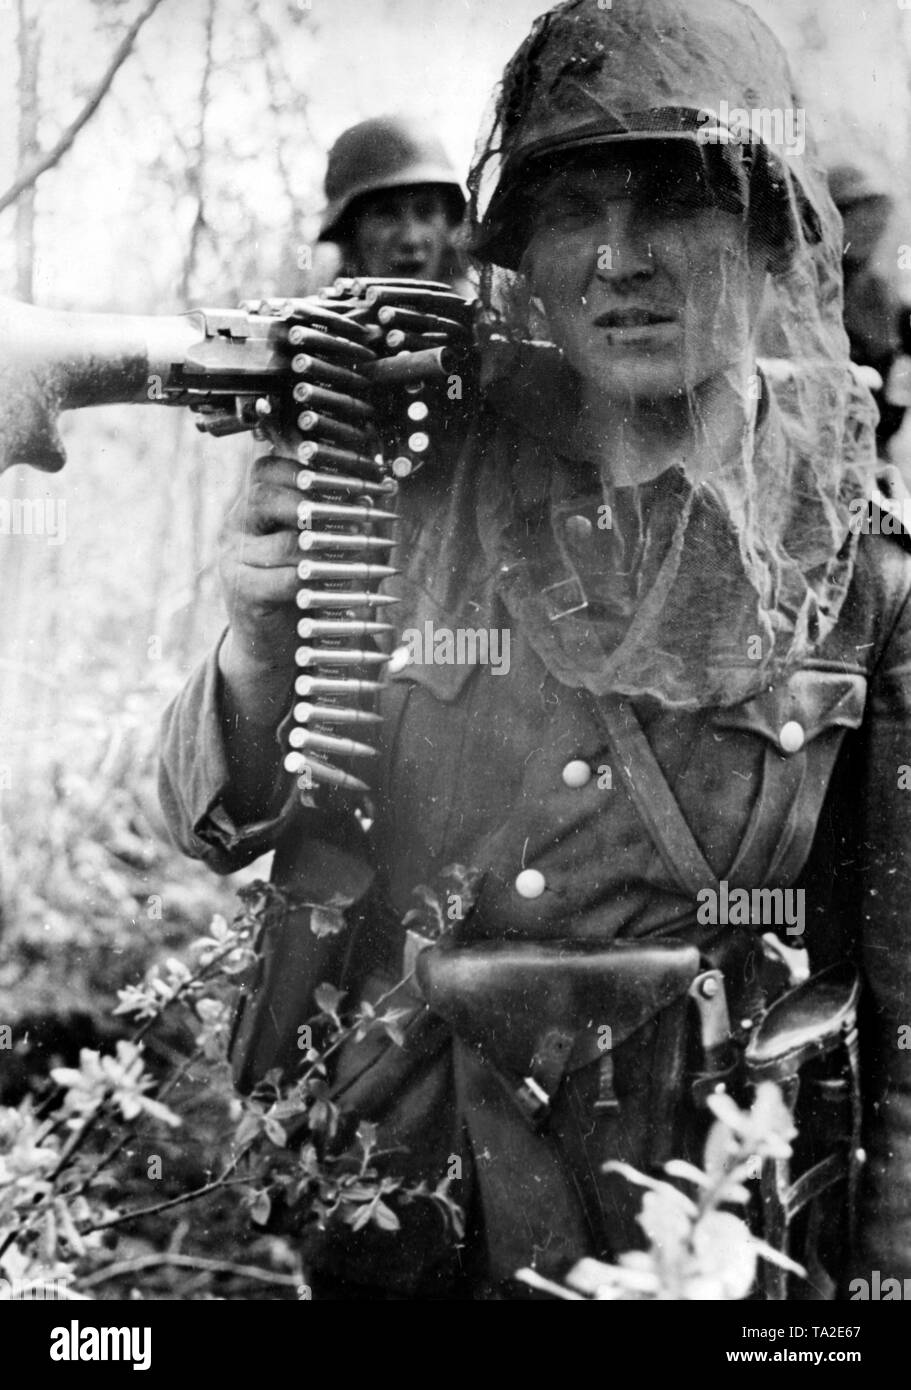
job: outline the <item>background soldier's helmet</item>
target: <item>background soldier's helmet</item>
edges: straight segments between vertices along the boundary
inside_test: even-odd
[[[410,117],[385,116],[366,120],[344,131],[330,150],[325,181],[326,208],[322,216],[319,240],[349,241],[359,199],[383,190],[416,185],[438,186],[446,197],[451,221],[455,225],[461,220],[466,200],[464,190],[440,141]]]

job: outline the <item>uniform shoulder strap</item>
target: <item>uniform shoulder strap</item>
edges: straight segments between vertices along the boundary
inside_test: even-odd
[[[599,698],[590,696],[590,705],[600,726],[606,735],[613,754],[620,766],[632,799],[671,878],[687,896],[695,896],[701,890],[711,886],[718,887],[718,879],[702,852],[669,785],[629,700],[612,695]]]

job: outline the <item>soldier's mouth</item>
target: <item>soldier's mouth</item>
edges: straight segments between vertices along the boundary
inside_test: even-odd
[[[680,320],[672,313],[639,306],[616,308],[603,312],[594,319],[594,324],[603,334],[602,342],[609,348],[636,353],[652,353],[678,347],[682,331]]]
[[[599,315],[595,320],[596,326],[611,329],[644,328],[676,323],[674,315],[640,307],[629,307],[622,309],[613,309]]]

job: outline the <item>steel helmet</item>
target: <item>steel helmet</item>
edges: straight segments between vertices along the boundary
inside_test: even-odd
[[[363,121],[343,132],[330,150],[324,188],[327,202],[321,221],[319,240],[345,241],[351,232],[348,223],[354,202],[363,196],[386,189],[417,185],[437,185],[446,195],[453,224],[461,220],[466,200],[465,192],[440,141],[415,119],[401,116],[383,116]]]
[[[752,152],[750,200],[755,219],[768,227],[786,262],[789,248],[800,235],[817,241],[819,232],[811,194],[821,179],[805,151],[785,144],[785,114],[801,115],[782,48],[757,16],[735,0],[626,0],[614,9],[598,0],[567,0],[538,18],[530,33],[506,67],[488,130],[480,140],[468,182],[472,193],[472,253],[478,259],[515,270],[527,240],[528,208],[526,203],[532,172],[546,162],[605,145],[674,140],[688,143],[699,151],[715,191],[736,202],[744,170],[740,154],[746,145]],[[753,118],[765,119],[760,139],[753,130]],[[749,122],[745,138],[741,121]]]

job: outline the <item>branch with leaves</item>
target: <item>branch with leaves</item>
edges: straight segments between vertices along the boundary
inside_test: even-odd
[[[416,1201],[429,1201],[441,1214],[441,1239],[463,1235],[463,1213],[449,1192],[449,1181],[408,1183],[388,1171],[374,1125],[361,1123],[348,1147],[336,1146],[341,1116],[331,1094],[329,1061],[347,1042],[358,1044],[378,1029],[395,1045],[402,1045],[402,1010],[386,1003],[398,986],[380,999],[343,1010],[344,994],[327,982],[316,989],[313,1031],[321,1046],[304,1048],[297,1075],[290,1080],[276,1071],[268,1074],[249,1097],[237,1098],[231,1085],[227,1049],[238,980],[254,960],[254,943],[263,921],[296,905],[271,884],[255,882],[240,891],[240,910],[231,924],[219,915],[190,949],[191,963],[173,957],[151,971],[142,983],[121,989],[116,1013],[133,1019],[138,1026],[132,1038],[118,1040],[113,1056],[83,1048],[78,1067],[58,1067],[50,1073],[58,1091],[37,1110],[29,1099],[16,1108],[0,1109],[0,1274],[10,1280],[87,1278],[86,1287],[100,1282],[112,1230],[223,1190],[239,1188],[255,1225],[269,1223],[276,1200],[296,1212],[297,1224],[341,1224],[356,1232],[370,1225],[389,1233],[400,1229],[397,1207]],[[177,1129],[182,1119],[165,1101],[189,1066],[204,1059],[236,1119],[229,1154],[217,1173],[201,1187],[157,1203],[124,1210],[108,1205],[114,1160],[147,1126]],[[188,1057],[157,1085],[145,1067],[144,1039],[166,1017],[178,1017],[193,1039]],[[421,891],[425,907],[430,890]]]
[[[625,1252],[614,1265],[586,1258],[570,1269],[564,1286],[540,1277],[534,1270],[521,1270],[517,1277],[529,1286],[563,1300],[630,1301],[744,1300],[754,1287],[760,1257],[804,1278],[803,1268],[752,1233],[744,1219],[723,1207],[747,1205],[751,1198],[745,1182],[755,1175],[756,1161],[789,1157],[796,1130],[779,1088],[773,1082],[762,1082],[749,1111],[742,1111],[728,1094],[711,1095],[706,1102],[716,1117],[706,1141],[703,1170],[683,1160],[672,1160],[663,1167],[668,1176],[695,1188],[693,1197],[671,1183],[651,1177],[626,1164],[610,1161],[603,1170],[617,1172],[646,1191],[637,1221],[648,1239],[648,1250]]]

